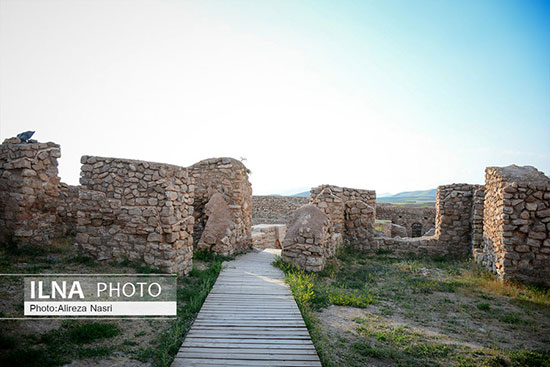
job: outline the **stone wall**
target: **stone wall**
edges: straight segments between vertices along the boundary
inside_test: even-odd
[[[295,210],[304,205],[309,204],[309,197],[274,196],[252,196],[252,225],[265,224],[288,224]]]
[[[321,271],[329,258],[335,255],[341,236],[333,231],[332,223],[329,217],[315,205],[308,204],[296,210],[289,224],[284,241],[281,255],[284,260],[307,271]]]
[[[338,234],[343,238],[345,230],[345,211],[346,207],[344,202],[338,194],[338,191],[333,191],[333,188],[342,189],[340,188],[326,186],[326,187],[319,191],[314,195],[313,188],[311,194],[310,203],[317,207],[326,214],[331,221],[334,232]]]
[[[188,169],[164,164],[132,160],[82,156],[81,181],[82,187],[79,194],[77,235],[75,246],[83,252],[99,260],[125,259],[141,261],[145,264],[178,274],[187,274],[192,268],[193,194],[194,187],[191,183]]]
[[[353,200],[361,200],[371,207],[376,208],[376,192],[373,190],[356,189],[354,188],[340,187],[333,185],[321,185],[310,190],[310,202],[316,198],[324,189],[329,189],[344,202],[347,202]]]
[[[212,158],[197,163],[189,168],[194,184],[194,218],[195,222],[193,235],[194,241],[198,243],[204,230],[208,218],[205,214],[205,206],[214,193],[218,192],[222,194],[232,213],[236,233],[235,240],[230,253],[241,252],[251,247],[252,206],[252,189],[249,181],[246,167],[240,161],[230,158]]]
[[[24,143],[16,137],[5,140],[0,149],[0,239],[5,240],[11,236],[24,242],[31,242],[49,244],[53,239],[67,235],[74,230],[75,218],[72,204],[76,196],[74,188],[61,183],[58,174],[58,159],[61,155],[60,146],[52,142],[44,143],[33,142],[29,143]]]
[[[374,207],[369,205],[364,200],[350,200],[345,202],[345,211],[344,216],[345,220],[344,243],[351,245],[366,242],[374,237]]]
[[[282,224],[260,224],[252,226],[251,237],[252,235],[252,246],[257,249],[264,249],[269,248],[282,249],[282,244],[283,244],[286,232],[286,225]]]
[[[530,166],[520,167],[514,165],[506,167],[487,167],[486,172],[483,239],[482,250],[477,253],[477,261],[481,263],[494,272],[501,278],[515,278],[523,281],[544,282],[550,285],[550,179],[535,168]]]
[[[318,207],[325,212],[332,222],[334,232],[340,234],[344,242],[348,245],[353,245],[359,241],[364,241],[374,236],[374,226],[376,202],[376,195],[375,191],[349,188],[330,185],[323,185],[311,189],[310,194],[310,202]]]
[[[480,199],[483,195],[483,186],[464,184],[452,184],[438,187],[436,197],[435,235],[415,238],[402,238],[376,237],[370,241],[359,243],[356,247],[365,251],[374,251],[383,250],[390,251],[395,256],[400,256],[404,254],[412,254],[438,256],[446,255],[461,256],[472,253],[473,239],[479,239],[483,229],[479,226],[479,216],[483,216],[483,212],[480,208]]]
[[[473,194],[473,198],[471,214],[470,218],[471,232],[471,236],[472,252],[474,258],[477,258],[477,254],[482,253],[483,243],[484,210],[485,192],[485,187],[478,187],[474,189]]]
[[[438,187],[436,197],[436,228],[435,235],[442,244],[448,248],[449,253],[458,254],[469,254],[472,252],[471,229],[471,225],[470,221],[474,199],[474,192],[482,188],[480,185],[460,184],[452,184]]]
[[[429,208],[409,207],[385,203],[376,203],[376,219],[383,220],[391,220],[392,223],[405,227],[407,231],[407,237],[413,237],[413,233],[412,230],[413,224],[418,223],[421,225],[421,235],[423,235],[432,228],[435,228],[435,224],[436,208]]]

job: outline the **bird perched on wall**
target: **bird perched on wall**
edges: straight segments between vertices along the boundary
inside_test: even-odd
[[[21,139],[24,142],[28,142],[28,140],[32,137],[35,132],[36,131],[25,131],[27,132],[23,132],[17,135],[17,138]]]

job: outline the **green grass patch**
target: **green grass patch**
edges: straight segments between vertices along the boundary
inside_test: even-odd
[[[178,283],[178,316],[168,329],[158,336],[152,343],[153,347],[141,350],[137,353],[136,358],[144,362],[151,362],[154,367],[169,367],[171,364],[195,318],[217,278],[221,270],[221,265],[224,258],[215,256],[209,268],[202,270],[194,267],[188,276],[179,278]]]
[[[482,302],[477,304],[477,308],[480,310],[487,311],[491,309],[490,304],[485,302]]]
[[[550,299],[547,286],[537,284],[528,285],[507,281],[501,282],[469,258],[440,256],[434,257],[411,255],[401,257],[379,256],[342,247],[323,271],[316,274],[302,271],[277,258],[273,264],[285,272],[285,278],[298,304],[322,362],[323,366],[345,366],[350,367],[370,365],[421,366],[471,366],[494,367],[544,366],[545,352],[523,349],[511,351],[508,346],[510,340],[493,328],[501,327],[507,332],[513,329],[519,337],[514,343],[521,349],[533,341],[550,345],[547,329],[549,322],[547,315]],[[326,312],[332,317],[350,315],[351,311],[334,309],[323,311],[329,305],[366,308],[361,314],[370,315],[368,320],[359,321],[355,336],[337,328],[324,329],[325,322],[319,318]],[[505,310],[519,307],[521,311],[513,312]],[[533,320],[540,319],[542,324]]]
[[[71,328],[68,333],[68,337],[70,337],[73,342],[79,344],[84,344],[93,342],[100,339],[111,338],[120,334],[120,331],[116,325],[108,323],[86,323]]]

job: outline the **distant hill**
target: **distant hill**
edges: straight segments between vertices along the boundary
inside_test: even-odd
[[[404,203],[431,202],[435,202],[436,196],[436,189],[431,189],[429,190],[411,191],[403,192],[393,195],[385,197],[377,197],[377,202],[398,203]]]
[[[429,189],[431,190],[410,191],[402,192],[392,195],[389,193],[384,193],[377,196],[377,202],[398,203],[413,203],[435,202],[436,196],[436,189]],[[297,193],[289,196],[298,197],[310,197],[310,191],[304,191],[306,192]],[[278,194],[273,196],[279,196]]]

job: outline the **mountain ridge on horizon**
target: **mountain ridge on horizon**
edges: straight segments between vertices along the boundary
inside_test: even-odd
[[[382,202],[386,202],[390,203],[395,202],[406,202],[410,201],[415,202],[435,202],[437,189],[432,189],[424,190],[406,191],[400,192],[392,195],[391,193],[384,193],[377,197],[377,201]],[[305,191],[291,195],[287,195],[294,197],[309,197],[309,191]],[[284,196],[282,195],[273,195],[276,196]]]

